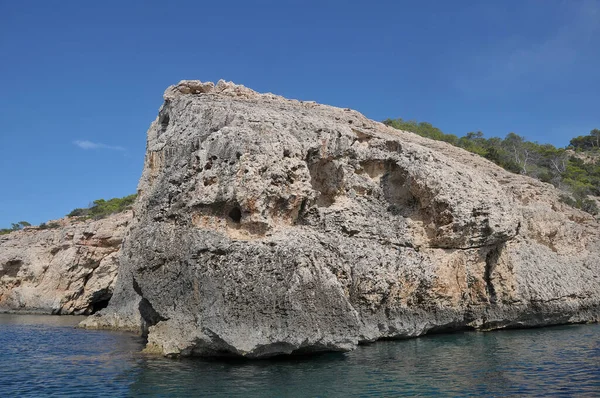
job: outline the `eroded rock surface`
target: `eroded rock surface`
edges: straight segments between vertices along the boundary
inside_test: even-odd
[[[65,218],[57,221],[59,228],[46,229],[30,228],[0,236],[0,312],[17,312],[59,314],[89,314],[107,305],[112,295],[118,268],[118,251],[121,245],[122,239],[132,215],[130,211],[96,221],[85,221]]]
[[[286,99],[225,82],[184,81],[166,90],[165,102],[148,132],[147,152],[131,229],[122,251],[118,286],[109,307],[86,321],[84,326],[141,329],[148,333],[148,349],[168,355],[238,355],[253,357],[325,350],[349,350],[361,342],[422,335],[429,332],[464,328],[485,329],[534,326],[598,320],[600,298],[599,223],[591,216],[562,204],[553,186],[507,172],[484,159],[455,147],[387,127],[351,110]]]

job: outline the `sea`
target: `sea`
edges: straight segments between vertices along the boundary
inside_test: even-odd
[[[576,325],[520,330],[442,334],[404,340],[383,341],[361,346],[351,352],[255,360],[183,359],[170,359],[142,354],[143,340],[136,335],[115,332],[82,330],[75,327],[82,318],[69,316],[11,315],[4,314],[0,316],[0,397],[297,397],[500,396],[600,396],[600,325]]]

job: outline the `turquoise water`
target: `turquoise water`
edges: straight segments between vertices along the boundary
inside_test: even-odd
[[[487,333],[468,332],[400,341],[386,341],[360,347],[351,353],[253,361],[226,361],[193,359],[173,360],[144,356],[138,353],[144,344],[139,338],[128,334],[74,329],[80,318],[12,315],[0,315],[0,397],[38,397],[42,396],[77,397],[179,397],[200,396],[223,397],[276,397],[421,396],[515,395],[600,396],[600,325],[582,325]]]

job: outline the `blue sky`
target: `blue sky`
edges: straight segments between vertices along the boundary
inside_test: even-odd
[[[259,91],[355,109],[376,120],[399,117],[430,122],[448,133],[460,134],[480,130],[488,136],[503,136],[512,131],[529,139],[565,146],[570,138],[600,127],[600,0],[408,1],[171,1],[0,1],[0,118],[0,228],[23,219],[35,224],[60,217],[74,208],[87,206],[94,199],[121,196],[135,192],[143,164],[146,129],[156,116],[165,87],[182,79],[231,80]]]

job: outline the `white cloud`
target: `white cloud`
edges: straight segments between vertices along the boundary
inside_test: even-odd
[[[120,146],[113,146],[101,143],[98,143],[86,140],[77,140],[72,143],[82,149],[87,150],[93,150],[102,149],[120,151],[125,151],[125,148]]]

